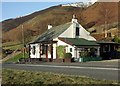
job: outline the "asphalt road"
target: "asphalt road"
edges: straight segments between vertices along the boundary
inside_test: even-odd
[[[97,65],[98,66],[93,66],[94,64],[92,66],[88,64],[90,63],[86,63],[86,66],[85,63],[81,64],[70,64],[72,63],[65,64],[53,63],[55,64],[51,63],[47,63],[35,64],[4,64],[6,63],[2,64],[2,68],[10,68],[24,70],[36,71],[49,72],[60,73],[64,74],[73,75],[85,76],[97,79],[101,79],[112,80],[119,80],[119,73],[120,69],[116,66],[118,64],[114,64],[115,67],[114,68],[112,64],[110,67],[110,64],[108,68],[107,65],[108,67],[108,63],[105,67],[105,65],[103,66]]]

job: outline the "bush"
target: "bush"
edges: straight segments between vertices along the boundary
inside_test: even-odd
[[[57,49],[57,54],[60,59],[63,59],[65,52],[64,48],[66,47],[63,46],[58,46]]]
[[[72,58],[72,54],[70,53],[65,53],[64,56],[64,58]]]
[[[113,43],[114,42],[120,43],[120,38],[117,36],[116,35],[113,39]]]

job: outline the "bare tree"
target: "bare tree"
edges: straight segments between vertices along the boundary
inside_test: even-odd
[[[112,16],[110,14],[112,13],[108,6],[110,6],[106,4],[108,3],[103,3],[102,1],[101,6],[101,10],[100,8],[99,12],[101,16],[100,17],[100,21],[103,22],[104,22],[104,27],[105,39],[107,36],[107,31],[109,27],[108,28],[109,21]]]

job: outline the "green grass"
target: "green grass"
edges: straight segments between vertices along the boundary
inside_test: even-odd
[[[43,86],[43,84],[49,85],[47,84],[53,84],[55,86],[64,86],[66,84],[79,84],[79,86],[82,86],[88,84],[97,84],[94,86],[98,85],[96,86],[100,85],[101,86],[101,84],[112,84],[109,86],[114,85],[118,84],[117,83],[117,81],[112,81],[102,80],[98,80],[86,77],[78,76],[72,76],[61,74],[53,73],[45,72],[27,71],[23,70],[7,69],[3,69],[2,74],[2,84],[16,84],[20,85],[22,84],[26,85],[24,84],[29,84],[30,86],[30,84],[34,86],[34,85],[37,86]],[[81,84],[83,85],[80,85]]]
[[[18,62],[19,59],[23,58],[23,54],[24,53],[21,53],[7,60],[6,62]],[[28,58],[29,56],[29,54],[27,53],[25,53],[25,57],[24,58]]]

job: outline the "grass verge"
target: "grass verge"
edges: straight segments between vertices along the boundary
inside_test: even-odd
[[[108,85],[113,86],[117,86],[117,81],[112,81],[102,80],[98,80],[86,77],[74,76],[70,76],[62,74],[51,73],[47,72],[37,72],[21,70],[9,69],[3,69],[2,74],[2,84],[6,85],[10,85],[12,84],[21,86],[19,85],[25,85],[40,86],[48,85],[50,86],[54,85],[52,86],[66,86],[66,85],[68,86],[69,85],[82,86],[90,84],[97,84],[94,86],[99,86],[99,85],[101,86],[101,84],[106,86],[106,85],[110,86]]]
[[[23,54],[24,53],[19,53],[21,54],[18,54],[11,58],[4,62],[18,62],[18,60],[23,58]],[[27,53],[25,53],[25,57],[24,58],[28,58],[29,56],[29,54]]]

